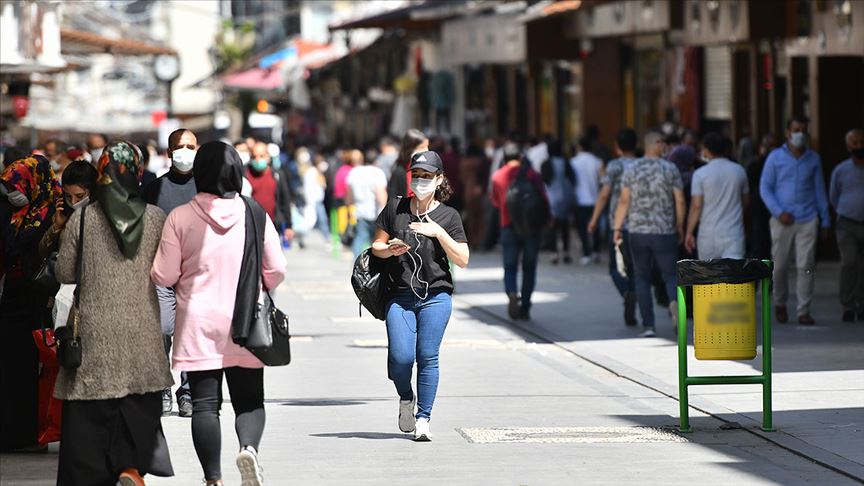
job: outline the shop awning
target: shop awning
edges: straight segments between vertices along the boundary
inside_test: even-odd
[[[494,7],[499,2],[488,0],[478,0],[470,2],[445,2],[429,1],[419,4],[411,4],[399,7],[383,12],[365,17],[350,20],[329,26],[330,31],[370,28],[377,28],[384,29],[399,28],[407,30],[430,30],[437,29],[444,20]]]
[[[174,49],[142,41],[127,39],[114,39],[93,33],[62,27],[60,31],[61,39],[61,53],[66,54],[90,54],[105,53],[123,55],[178,55]]]
[[[523,15],[519,19],[520,21],[527,22],[544,19],[570,12],[578,10],[583,4],[583,0],[543,0],[529,7]]]
[[[285,89],[293,81],[288,74],[293,68],[315,69],[341,57],[344,53],[331,44],[322,44],[295,39],[286,47],[264,55],[257,61],[257,65],[238,72],[226,74],[221,77],[222,85],[227,88],[262,91],[271,91]]]
[[[238,89],[261,90],[267,91],[280,89],[284,87],[283,77],[278,67],[262,68],[256,67],[247,70],[227,75],[222,78],[222,82],[225,87]]]

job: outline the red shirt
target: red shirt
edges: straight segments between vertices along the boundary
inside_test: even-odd
[[[273,221],[277,220],[275,215],[277,196],[277,182],[270,168],[268,168],[262,173],[258,174],[250,169],[247,170],[247,177],[252,187],[252,198],[262,206]]]
[[[491,201],[494,206],[499,209],[499,214],[500,226],[503,228],[511,225],[510,217],[506,205],[506,194],[508,189],[515,181],[522,166],[515,164],[506,164],[492,175],[492,186]],[[527,171],[526,176],[537,187],[541,194],[548,198],[541,176],[530,167]]]

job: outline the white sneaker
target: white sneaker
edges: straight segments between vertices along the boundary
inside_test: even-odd
[[[423,418],[419,418],[416,422],[414,434],[414,442],[427,442],[431,441],[432,436],[430,428],[430,424],[429,419]]]
[[[241,475],[241,486],[261,486],[263,483],[262,469],[258,463],[257,452],[252,446],[246,446],[241,450],[236,459],[236,463]]]
[[[398,421],[400,431],[407,433],[415,432],[415,414],[416,396],[410,400],[399,400],[399,417]]]
[[[591,264],[593,260],[593,256],[584,256],[580,258],[580,265],[584,266],[587,265]]]

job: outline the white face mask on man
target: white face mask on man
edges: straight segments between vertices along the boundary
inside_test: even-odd
[[[172,152],[172,164],[179,172],[188,172],[192,170],[196,151],[186,148],[182,148]]]
[[[790,138],[790,142],[793,147],[797,149],[802,149],[806,146],[807,138],[807,134],[802,131],[795,131],[797,132],[792,132]]]

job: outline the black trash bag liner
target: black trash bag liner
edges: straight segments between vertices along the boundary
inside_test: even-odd
[[[366,308],[376,319],[385,320],[386,314],[386,306],[388,298],[388,276],[384,268],[384,261],[374,256],[370,248],[363,251],[355,261],[351,277],[351,284],[361,306]]]
[[[721,283],[736,284],[758,281],[772,276],[772,265],[757,259],[727,259],[699,260],[690,259],[677,261],[677,282],[679,286],[685,286],[715,284]]]

